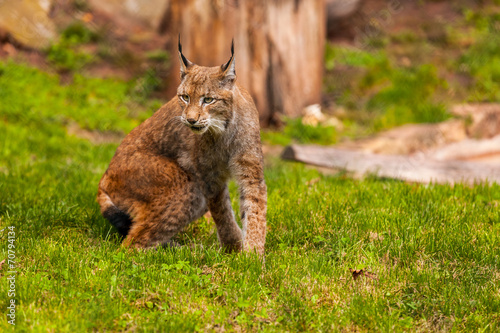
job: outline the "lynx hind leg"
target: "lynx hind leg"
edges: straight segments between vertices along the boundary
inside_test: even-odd
[[[176,243],[172,241],[172,238],[190,223],[203,215],[207,210],[207,206],[205,198],[196,184],[188,180],[187,175],[177,166],[175,166],[166,180],[157,185],[156,189],[151,189],[151,184],[147,191],[149,197],[139,203],[136,202],[132,211],[133,217],[133,222],[129,232],[124,241],[124,245],[142,248],[161,247],[175,247]]]
[[[175,191],[174,196],[167,199],[161,198],[156,198],[157,202],[152,204],[147,204],[140,208],[134,218],[134,222],[131,227],[130,231],[124,241],[124,245],[142,248],[148,248],[160,246],[165,247],[175,247],[178,245],[172,239],[175,235],[184,229],[188,224],[202,216],[206,210],[205,198],[194,191],[187,191],[183,193],[180,191]]]
[[[203,215],[207,210],[207,204],[199,185],[191,180],[189,176],[173,161],[162,156],[145,154],[135,150],[132,155],[115,156],[99,185],[98,199],[103,215],[125,235],[123,245],[141,248],[148,248],[166,245],[170,247],[175,244],[171,239],[188,224]]]

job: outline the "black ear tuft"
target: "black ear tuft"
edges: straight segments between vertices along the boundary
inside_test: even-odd
[[[222,65],[221,64],[221,69],[223,73],[224,71],[225,76],[235,76],[235,70],[234,51],[234,39],[232,40],[231,49],[231,57],[228,62]]]
[[[180,57],[183,64],[186,68],[189,67],[190,63],[185,57],[182,53],[182,47],[181,42],[180,35],[179,33],[178,44],[178,48]]]
[[[194,64],[188,60],[182,53],[182,47],[181,42],[180,35],[179,33],[178,44],[178,49],[180,61],[180,65],[181,77],[185,77],[184,76],[186,73],[187,68],[188,68]]]
[[[234,48],[234,39],[232,40],[231,49],[231,57],[228,62],[220,66],[221,72],[221,85],[227,88],[231,88],[233,86],[236,79],[235,65]]]

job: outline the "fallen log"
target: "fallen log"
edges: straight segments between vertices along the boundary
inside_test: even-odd
[[[500,184],[500,167],[473,162],[457,161],[440,161],[418,156],[388,155],[382,155],[327,147],[292,145],[285,148],[282,154],[282,159],[297,161],[318,166],[345,170],[357,174],[374,174],[380,177],[385,177],[412,182],[425,183],[464,183],[471,184],[485,182],[496,183]]]

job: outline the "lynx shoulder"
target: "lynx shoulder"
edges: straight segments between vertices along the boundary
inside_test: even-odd
[[[97,199],[103,215],[125,237],[124,245],[145,248],[171,245],[173,237],[186,226],[209,210],[215,223],[221,246],[228,250],[256,251],[263,255],[265,242],[267,195],[263,172],[263,164],[258,113],[250,95],[236,83],[234,51],[232,46],[230,60],[219,67],[204,67],[191,63],[184,55],[179,41],[179,49],[181,81],[176,96],[127,136],[118,148],[99,184]],[[239,187],[242,229],[236,222],[231,205],[227,184],[231,177],[235,178]]]

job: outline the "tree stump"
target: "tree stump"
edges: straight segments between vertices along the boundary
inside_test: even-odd
[[[173,95],[179,82],[179,64],[177,54],[177,34],[181,35],[184,53],[189,60],[200,65],[209,66],[221,65],[229,59],[231,39],[235,39],[236,70],[239,83],[251,93],[259,110],[261,125],[265,126],[277,123],[280,114],[292,117],[299,116],[306,105],[320,103],[321,94],[326,21],[324,0],[311,1],[307,0],[217,0],[171,0],[160,27],[160,32],[172,34],[171,42],[167,47],[172,55],[172,68],[169,78],[169,94]]]

